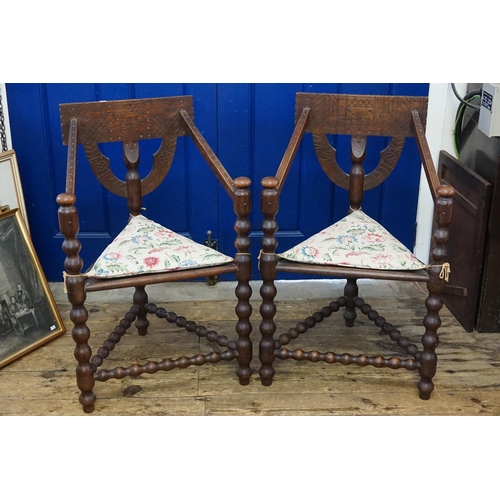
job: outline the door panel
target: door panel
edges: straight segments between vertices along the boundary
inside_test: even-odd
[[[59,103],[181,95],[193,95],[196,124],[233,178],[244,175],[252,179],[252,253],[254,261],[254,278],[259,279],[257,264],[261,237],[260,182],[263,177],[275,174],[294,128],[295,92],[334,92],[366,94],[428,95],[428,84],[366,84],[332,83],[314,84],[298,83],[276,84],[99,84],[7,84],[13,146],[17,154],[34,245],[49,281],[61,281],[63,267],[62,238],[58,230],[56,195],[64,190],[67,148],[62,145],[59,112]],[[230,255],[234,252],[234,215],[232,203],[189,138],[179,138],[178,149],[166,182],[154,192],[144,197],[145,215],[203,244],[208,229],[219,242],[219,250]],[[318,164],[310,136],[306,136],[299,150],[283,190],[278,218],[279,251],[283,251],[346,215],[348,207],[347,192],[332,185]],[[402,155],[406,162],[397,168],[383,186],[367,192],[363,209],[381,222],[409,247],[413,247],[420,168],[416,146],[408,140]],[[80,162],[77,177],[77,202],[81,223],[82,257],[87,267],[123,227],[128,216],[126,200],[109,193],[100,186],[80,150]],[[386,138],[373,138],[369,140],[366,168],[367,173],[377,164],[380,151],[388,142]],[[121,148],[114,144],[102,145],[102,151],[111,157],[116,176],[125,177]],[[157,141],[142,141],[140,171],[145,175],[151,167],[151,159],[143,153],[152,153],[159,146]],[[350,169],[349,144],[341,137],[334,145],[339,148],[338,161],[345,170]],[[401,215],[401,202],[409,211]]]
[[[491,204],[492,190],[492,185],[468,168],[461,162],[442,150],[439,159],[438,174],[443,183],[452,185],[456,191],[454,198],[452,220],[449,228],[450,236],[448,247],[448,260],[451,267],[450,280],[444,290],[444,302],[466,331],[472,331],[475,326],[477,314],[484,257],[486,234]]]

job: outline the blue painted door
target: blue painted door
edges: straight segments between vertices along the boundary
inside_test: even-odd
[[[196,124],[233,178],[244,175],[253,181],[252,252],[254,259],[254,278],[258,279],[257,260],[260,242],[260,179],[275,173],[293,130],[295,92],[331,92],[392,95],[428,95],[428,84],[6,84],[13,145],[17,155],[33,242],[48,281],[61,281],[64,255],[61,249],[62,238],[58,230],[56,195],[64,190],[67,149],[62,145],[59,112],[59,103],[193,94]],[[174,230],[202,243],[209,229],[218,240],[220,251],[230,255],[234,252],[234,216],[232,203],[189,138],[182,138],[173,165],[165,183],[158,190],[144,197],[145,215]],[[306,135],[283,190],[279,215],[279,251],[285,250],[344,216],[348,207],[346,193],[332,185],[317,163],[310,138]],[[420,168],[416,147],[409,140],[403,153],[406,166],[395,170],[385,185],[368,192],[363,206],[364,210],[383,224],[408,246],[413,247]],[[110,194],[101,187],[84,160],[77,173],[77,201],[81,224],[82,257],[88,266],[125,225],[128,214],[125,200]],[[124,179],[121,148],[103,144],[103,152],[116,160],[116,175]],[[376,165],[379,151],[388,143],[385,138],[375,138],[372,145],[374,152],[368,154],[366,172]],[[141,170],[145,176],[151,165],[146,153],[155,151],[159,145],[152,141],[141,145]],[[342,137],[337,144],[339,162],[347,170],[350,166],[348,149],[342,154]],[[398,208],[401,202],[409,209],[403,216]]]

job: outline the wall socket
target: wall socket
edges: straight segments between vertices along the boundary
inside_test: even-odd
[[[478,128],[480,130],[489,137],[500,136],[500,83],[483,83],[482,88],[480,109],[479,113]]]

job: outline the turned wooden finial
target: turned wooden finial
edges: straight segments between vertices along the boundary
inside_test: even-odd
[[[251,180],[249,178],[245,177],[236,177],[233,182],[235,187],[239,189],[244,189],[248,188],[251,184]]]
[[[455,190],[452,186],[448,185],[440,185],[436,188],[436,192],[438,196],[446,197],[446,198],[454,196],[455,192]]]
[[[275,177],[273,177],[267,176],[269,177],[265,177],[261,180],[261,184],[263,188],[270,189],[277,188],[279,184],[279,180]]]
[[[71,205],[75,203],[76,201],[76,197],[74,194],[68,193],[60,193],[56,198],[56,202],[60,205]]]

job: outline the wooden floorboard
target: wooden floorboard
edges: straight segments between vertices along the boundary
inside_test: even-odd
[[[253,375],[249,386],[240,386],[235,373],[237,362],[228,362],[148,375],[96,383],[94,390],[97,397],[94,413],[88,416],[120,415],[221,416],[364,415],[368,416],[469,415],[500,416],[500,333],[466,333],[447,309],[443,308],[435,389],[429,401],[420,400],[417,393],[418,372],[404,370],[276,360],[276,377],[270,387],[262,386],[259,379],[258,340],[258,291],[254,291],[253,335],[254,345]],[[0,415],[82,415],[75,379],[74,343],[69,332],[17,360],[0,370]],[[163,320],[151,318],[150,334],[140,338],[131,327],[102,366],[106,368],[209,352],[220,348]],[[341,312],[334,314],[287,346],[294,349],[360,353],[387,357],[403,354],[402,350],[383,334],[364,315],[359,314],[352,329],[343,326]],[[422,322],[425,294],[419,286],[410,283],[399,286],[393,297],[384,291],[379,298],[375,292],[367,302],[412,341],[418,344],[423,331]],[[234,300],[221,300],[157,304],[235,339]],[[88,303],[91,345],[95,351],[122,318],[129,306],[122,303]],[[327,304],[328,300],[315,299],[291,300],[277,301],[277,336]],[[68,304],[61,300],[58,305],[67,328],[71,330]]]

